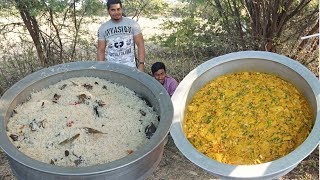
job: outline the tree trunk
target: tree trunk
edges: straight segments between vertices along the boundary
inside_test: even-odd
[[[293,0],[282,1],[276,0],[265,1],[255,0],[245,0],[245,5],[250,16],[253,30],[253,35],[258,42],[260,42],[259,50],[263,50],[267,51],[276,52],[276,47],[277,45],[275,41],[276,39],[280,38],[284,27],[289,20],[294,16],[301,12],[301,11],[306,5],[310,3],[311,0],[300,0],[296,6]]]
[[[38,57],[43,67],[46,67],[48,64],[47,60],[45,57],[44,48],[43,50],[42,44],[40,31],[38,23],[35,17],[31,15],[29,11],[28,12],[28,7],[22,2],[18,0],[15,0],[17,9],[18,9],[21,17],[33,41],[36,48],[37,54]]]

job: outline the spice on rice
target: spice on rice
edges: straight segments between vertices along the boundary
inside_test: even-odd
[[[127,88],[103,79],[92,77],[79,77],[61,81],[40,91],[32,93],[28,101],[16,107],[12,116],[7,125],[7,134],[14,145],[23,153],[32,158],[43,162],[60,166],[88,166],[106,163],[122,158],[133,153],[141,148],[146,144],[158,125],[158,116],[151,106],[149,106],[131,90]],[[145,129],[152,126],[152,131],[145,132]]]

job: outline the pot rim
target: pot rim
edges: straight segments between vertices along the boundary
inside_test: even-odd
[[[264,177],[269,177],[280,174],[285,171],[290,171],[296,166],[316,148],[320,140],[320,115],[319,111],[320,86],[319,81],[312,72],[298,62],[281,55],[273,53],[260,51],[242,51],[228,54],[213,58],[203,63],[190,72],[180,83],[172,98],[174,109],[174,117],[170,132],[171,135],[177,147],[190,161],[209,172],[215,175],[223,177],[239,179],[254,179]],[[312,89],[317,104],[315,122],[312,131],[304,142],[297,148],[286,156],[270,162],[254,165],[232,165],[221,163],[206,156],[195,149],[185,136],[182,127],[183,119],[183,112],[186,104],[187,98],[190,88],[195,80],[204,73],[214,67],[221,64],[242,59],[256,59],[270,61],[281,64],[298,73],[309,85]]]

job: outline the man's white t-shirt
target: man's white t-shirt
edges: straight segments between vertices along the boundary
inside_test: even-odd
[[[114,22],[112,19],[106,22],[101,25],[98,31],[98,40],[105,40],[107,44],[106,45],[106,55],[105,53],[106,60],[110,62],[124,64],[132,67],[136,67],[134,47],[135,45],[133,37],[141,33],[140,25],[134,20],[130,19],[124,16],[120,22]]]

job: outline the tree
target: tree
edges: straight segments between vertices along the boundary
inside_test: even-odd
[[[15,22],[0,24],[1,35],[11,31],[15,26],[25,27],[32,40],[37,56],[43,67],[75,60],[79,51],[81,45],[79,44],[87,41],[85,36],[89,34],[84,31],[82,27],[86,22],[91,21],[93,16],[103,14],[103,16],[107,16],[105,7],[102,0],[10,0],[6,1],[0,1],[0,8],[6,12],[8,12],[15,16],[17,11],[23,22]],[[138,20],[142,14],[148,14],[148,15],[159,12],[161,8],[164,8],[164,4],[162,0],[141,1],[135,0],[133,1],[123,1],[126,8],[126,13],[134,18]],[[30,40],[24,35],[20,37],[27,43]],[[94,44],[97,42],[87,42],[87,44]]]
[[[277,44],[276,40],[281,38],[284,29],[289,21],[302,12],[307,12],[303,9],[308,8],[307,5],[311,3],[311,0],[302,0],[298,1],[292,0],[282,0],[284,1],[276,0],[265,1],[251,0],[245,0],[245,6],[247,10],[250,17],[252,30],[252,36],[260,43],[257,48],[261,50],[276,52],[276,48]],[[313,17],[310,23],[314,24],[315,18],[314,18],[318,13],[317,7],[312,7],[315,9],[303,15],[306,17]]]
[[[287,54],[297,47],[296,43],[300,43],[299,38],[305,33],[319,31],[317,24],[319,17],[318,1],[314,0],[270,0],[266,1],[258,0],[212,0],[208,1],[202,0],[185,0],[186,4],[183,20],[179,22],[168,21],[164,27],[168,29],[172,29],[173,33],[168,36],[159,38],[161,42],[174,48],[179,44],[186,44],[181,48],[190,53],[190,47],[197,48],[198,54],[205,54],[210,57],[235,51],[251,49],[252,50],[259,50],[275,52]]]
[[[79,35],[84,18],[91,15],[100,8],[103,8],[98,0],[45,0],[11,0],[1,4],[4,7],[9,7],[8,11],[18,11],[23,22],[19,24],[25,26],[31,38],[37,52],[37,56],[43,67],[65,62],[67,60],[72,60],[75,56],[77,44],[80,39]],[[4,24],[2,29],[8,28],[11,24]]]
[[[47,63],[48,64],[47,60],[45,57],[45,50],[42,46],[43,43],[42,42],[46,40],[42,37],[38,22],[35,16],[30,13],[33,13],[29,11],[31,5],[40,5],[39,2],[35,1],[25,1],[15,0],[16,6],[19,11],[21,18],[22,18],[25,25],[28,30],[36,48],[38,57],[44,67]]]
[[[126,15],[130,16],[134,19],[140,20],[139,19],[141,15],[143,15],[147,17],[153,16],[160,13],[162,9],[163,9],[168,5],[162,0],[123,0],[124,7]]]

